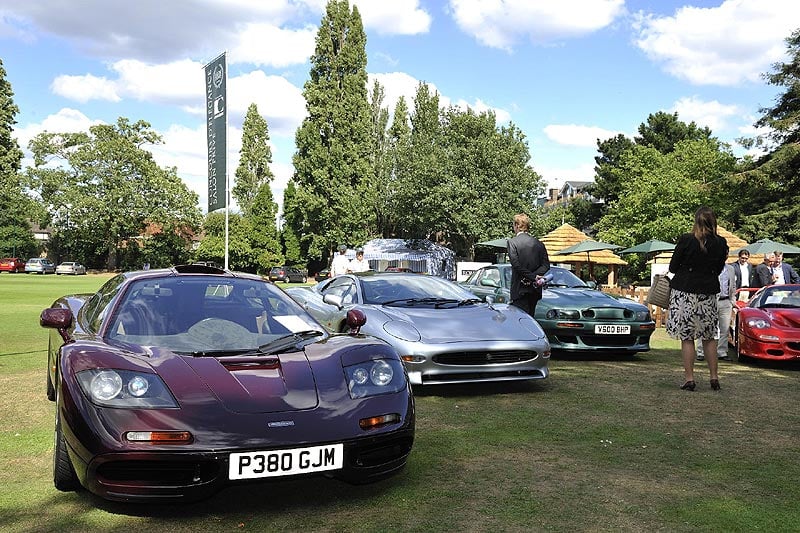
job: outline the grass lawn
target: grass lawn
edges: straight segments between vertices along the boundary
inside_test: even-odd
[[[557,357],[551,361],[551,377],[544,382],[509,385],[436,387],[417,389],[417,438],[407,469],[397,477],[377,484],[355,487],[322,478],[231,487],[203,502],[187,505],[126,505],[104,502],[85,493],[58,493],[51,481],[53,405],[44,398],[45,331],[38,326],[38,313],[61,294],[92,291],[108,276],[57,277],[0,274],[0,382],[4,393],[0,402],[0,530],[16,532],[165,530],[170,531],[600,531],[796,531],[800,528],[800,365],[720,363],[721,392],[711,392],[705,365],[696,374],[699,389],[692,393],[679,390],[682,379],[677,342],[656,331],[650,352],[634,356]]]

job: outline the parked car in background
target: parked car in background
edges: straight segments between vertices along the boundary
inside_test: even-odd
[[[287,283],[291,282],[302,283],[307,283],[307,274],[305,270],[290,266],[278,266],[276,267],[272,267],[269,274],[269,280],[274,282],[281,281]]]
[[[438,277],[409,273],[366,273],[348,274],[325,280],[311,287],[292,287],[285,290],[331,332],[347,330],[346,318],[351,311],[360,310],[367,315],[367,323],[361,332],[383,339],[397,350],[404,362],[412,385],[431,385],[461,383],[534,380],[547,378],[550,348],[542,328],[527,314],[514,306],[486,304],[453,282]]]
[[[20,273],[25,271],[25,262],[19,258],[2,258],[0,261],[0,272]]]
[[[796,284],[769,285],[760,289],[746,303],[738,301],[735,310],[734,324],[735,332],[733,336],[739,362],[745,362],[749,359],[771,360],[777,361],[800,360],[800,285]]]
[[[55,272],[58,275],[64,274],[67,275],[82,275],[86,274],[86,267],[81,264],[77,262],[63,262],[57,266]]]
[[[329,278],[330,276],[330,270],[328,269],[323,269],[314,276],[315,281],[319,282]]]
[[[648,307],[630,299],[610,295],[590,286],[568,270],[560,267],[552,267],[547,274],[552,274],[552,278],[544,287],[542,300],[537,303],[535,318],[546,332],[553,352],[603,352],[634,353],[650,350],[649,340],[655,329],[655,323],[650,315]],[[483,300],[489,297],[495,302],[510,302],[511,264],[496,264],[479,268],[461,285]]]
[[[42,274],[55,273],[56,267],[49,259],[43,258],[30,258],[25,264],[25,273],[35,273]]]
[[[232,272],[202,265],[185,265],[172,268],[122,273],[108,280],[97,293],[63,296],[41,313],[40,324],[50,330],[46,379],[47,398],[55,402],[53,481],[57,489],[67,492],[84,488],[106,499],[142,502],[196,500],[229,485],[320,475],[354,483],[373,482],[399,472],[406,464],[414,439],[415,418],[412,392],[397,352],[384,342],[356,333],[366,323],[363,313],[354,312],[348,319],[348,334],[332,335],[281,290],[258,275]]]
[[[386,272],[399,272],[414,273],[414,271],[409,268],[405,267],[387,267],[385,271]]]

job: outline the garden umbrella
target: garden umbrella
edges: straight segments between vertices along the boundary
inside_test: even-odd
[[[675,249],[675,244],[655,239],[652,239],[623,250],[616,252],[620,254],[637,253],[643,253],[647,254],[665,251],[669,251]]]
[[[749,251],[751,255],[767,254],[771,252],[781,252],[785,254],[800,254],[800,247],[782,243],[768,239],[761,239],[736,251],[738,253],[739,250],[745,250]]]
[[[504,249],[507,248],[507,243],[508,239],[504,238],[487,241],[477,243],[477,245],[481,245]]]
[[[620,246],[590,239],[588,239],[548,255],[566,255],[586,252],[587,256],[587,262],[589,269],[590,277],[594,278],[593,269],[593,265],[591,261],[590,253],[593,251],[615,250],[623,247]]]

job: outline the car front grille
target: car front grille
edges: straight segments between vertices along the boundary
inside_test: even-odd
[[[433,361],[438,364],[445,365],[471,365],[473,366],[518,363],[535,359],[539,355],[534,351],[494,351],[490,352],[476,351],[463,351],[459,352],[451,352],[437,355],[433,357]]]
[[[579,336],[571,335],[556,335],[552,342],[555,344],[573,344],[577,345],[582,342],[584,346],[595,347],[618,347],[633,346],[639,344],[643,344],[647,341],[635,335],[583,335]]]
[[[97,472],[98,479],[116,484],[125,484],[155,486],[188,486],[208,482],[219,476],[219,464],[214,461],[112,461],[99,466]]]

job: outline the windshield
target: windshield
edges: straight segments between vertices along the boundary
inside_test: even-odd
[[[552,274],[553,278],[547,283],[547,286],[552,287],[584,288],[589,286],[577,276],[568,270],[558,267],[554,267],[549,270],[547,274]]]
[[[473,301],[476,296],[452,282],[438,277],[418,274],[410,274],[408,275],[379,275],[360,278],[363,289],[364,304],[395,304],[414,300],[421,303],[430,303],[435,304],[444,301],[453,301],[457,303],[464,301]]]
[[[770,308],[800,308],[800,285],[777,285],[763,290],[759,297],[751,302],[751,307]]]
[[[315,330],[323,332],[323,328],[303,309],[281,291],[270,284],[258,280],[213,276],[187,276],[140,279],[131,283],[117,306],[106,330],[106,337],[110,341],[166,348],[180,353],[237,352],[252,350],[293,333]]]

